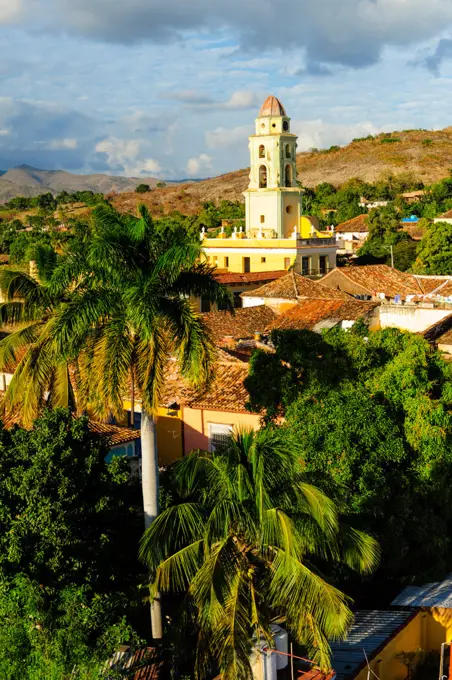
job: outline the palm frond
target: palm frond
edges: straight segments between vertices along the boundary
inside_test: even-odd
[[[0,343],[0,371],[10,370],[14,370],[17,363],[22,356],[24,350],[37,341],[44,326],[44,322],[38,322],[20,329],[6,336]]]
[[[175,552],[204,538],[205,515],[202,506],[195,503],[182,503],[171,507],[161,513],[145,532],[141,540],[139,552],[140,559],[146,563],[152,574],[158,569],[159,565]]]

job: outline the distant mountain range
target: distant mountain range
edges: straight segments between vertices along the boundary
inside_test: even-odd
[[[130,178],[103,174],[80,175],[58,170],[51,171],[38,169],[27,165],[21,165],[6,171],[0,171],[0,202],[4,202],[16,196],[25,196],[30,197],[49,192],[56,194],[64,190],[71,192],[89,190],[98,193],[108,194],[112,192],[132,192],[138,184],[143,183],[155,187],[160,180],[153,177]]]

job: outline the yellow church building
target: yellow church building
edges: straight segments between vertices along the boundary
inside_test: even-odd
[[[302,215],[302,189],[298,186],[296,162],[297,136],[290,131],[290,119],[280,101],[275,96],[269,96],[265,101],[255,122],[255,133],[249,137],[250,161],[249,187],[244,193],[246,209],[246,226],[244,231],[235,227],[231,237],[227,237],[223,227],[218,238],[210,238],[203,232],[201,236],[207,260],[220,270],[234,273],[273,272],[292,268],[297,272],[311,277],[323,276],[336,266],[336,241],[333,233],[317,231],[314,219]]]

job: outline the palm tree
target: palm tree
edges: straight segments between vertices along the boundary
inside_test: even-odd
[[[168,359],[172,355],[176,357],[181,374],[194,386],[206,385],[211,377],[215,347],[199,315],[194,310],[189,298],[201,296],[232,309],[230,295],[214,278],[213,269],[200,260],[202,252],[200,244],[179,237],[170,242],[167,234],[159,233],[146,209],[142,207],[137,218],[120,215],[109,207],[101,206],[94,213],[96,230],[87,252],[85,265],[78,264],[77,287],[53,317],[51,338],[66,361],[75,365],[79,408],[87,409],[99,416],[122,416],[124,397],[130,393],[141,395],[142,488],[145,529],[149,527],[158,515],[158,457],[156,447],[156,415],[160,402]],[[162,637],[160,606],[156,597],[152,610],[154,638]],[[65,289],[69,268],[56,270],[53,277],[53,286]]]
[[[343,636],[351,617],[346,597],[323,578],[315,565],[328,560],[341,562],[360,572],[370,571],[377,562],[378,549],[373,539],[355,530],[340,525],[334,504],[318,489],[306,484],[300,471],[300,451],[284,428],[267,428],[257,433],[250,431],[235,433],[224,447],[211,453],[197,451],[173,465],[172,474],[176,501],[163,511],[142,537],[140,555],[154,576],[153,587],[157,590],[185,594],[188,608],[195,607],[194,625],[198,630],[197,653],[197,677],[203,678],[210,658],[216,661],[225,680],[243,680],[251,677],[249,657],[253,639],[265,638],[271,647],[270,621],[284,621],[298,642],[306,647],[310,656],[324,670],[329,669],[329,640]]]
[[[19,412],[22,424],[29,426],[45,406],[60,407],[75,406],[75,399],[70,379],[68,363],[58,350],[51,337],[51,328],[56,311],[69,294],[68,283],[59,286],[57,291],[50,283],[58,262],[52,247],[42,245],[35,249],[35,272],[28,274],[22,270],[7,269],[0,271],[0,293],[4,302],[0,304],[0,318],[3,328],[11,332],[0,342],[0,370],[14,370],[14,375],[1,405],[3,417],[7,418]]]

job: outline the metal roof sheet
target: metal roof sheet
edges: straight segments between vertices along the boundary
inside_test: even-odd
[[[364,650],[369,659],[373,658],[397,632],[405,626],[415,613],[413,610],[394,611],[378,610],[363,610],[355,612],[355,619],[350,628],[346,639],[330,643],[332,654],[332,666],[336,672],[337,680],[342,680],[355,677],[357,673],[365,663]]]
[[[408,586],[398,595],[392,603],[395,606],[422,607],[437,607],[452,608],[452,573],[441,582],[430,583],[420,586]]]

